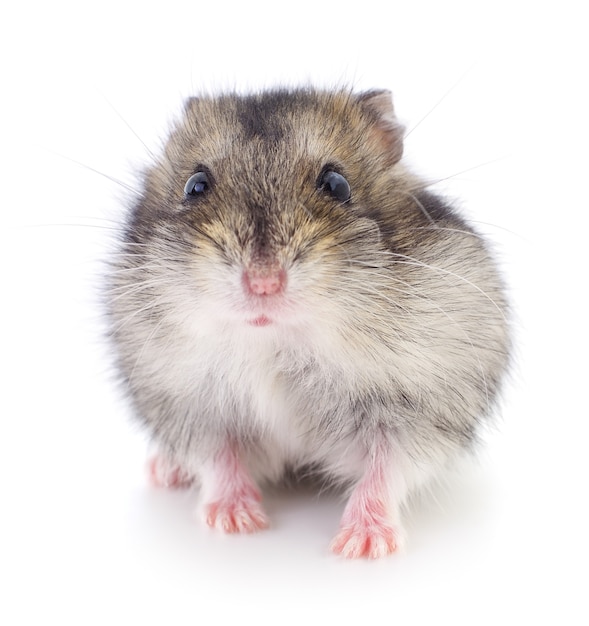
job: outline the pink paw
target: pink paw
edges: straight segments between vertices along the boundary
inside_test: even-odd
[[[330,548],[335,553],[351,559],[365,557],[373,559],[384,557],[398,550],[402,545],[402,535],[399,529],[389,525],[357,522],[351,525],[342,527],[332,542]]]
[[[189,487],[192,483],[194,479],[190,476],[179,466],[170,462],[165,456],[157,455],[148,460],[148,473],[151,484],[156,487],[176,488]]]
[[[212,502],[205,506],[205,520],[209,526],[227,533],[252,533],[267,528],[269,524],[268,519],[260,503],[260,497],[257,492],[252,494],[236,496],[232,499],[225,499]]]

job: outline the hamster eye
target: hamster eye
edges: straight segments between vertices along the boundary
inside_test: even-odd
[[[185,196],[197,196],[206,192],[210,187],[210,182],[207,173],[203,171],[198,171],[189,178],[184,187],[184,192]]]
[[[344,176],[333,170],[325,170],[320,177],[318,183],[318,188],[326,192],[333,198],[341,202],[345,202],[349,200],[351,196],[351,190],[348,182]]]

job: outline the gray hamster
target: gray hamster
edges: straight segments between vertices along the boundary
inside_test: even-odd
[[[259,487],[289,475],[314,476],[347,490],[348,501],[330,549],[346,557],[380,557],[396,551],[403,543],[402,511],[409,495],[441,472],[454,459],[472,446],[494,407],[508,363],[511,343],[504,285],[485,242],[446,201],[427,190],[428,184],[408,171],[402,161],[403,134],[388,91],[319,90],[304,88],[189,98],[158,160],[146,171],[110,265],[107,294],[110,329],[122,382],[137,414],[158,450],[150,465],[153,482],[168,486],[199,485],[205,523],[224,532],[251,532],[268,526]]]

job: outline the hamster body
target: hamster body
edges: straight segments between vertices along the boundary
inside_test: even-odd
[[[402,164],[403,129],[395,117],[390,93],[301,89],[189,99],[158,161],[146,173],[111,266],[107,301],[112,335],[122,379],[137,413],[159,450],[151,465],[154,482],[168,485],[199,484],[206,523],[227,532],[248,532],[268,526],[258,486],[281,479],[286,472],[315,473],[348,489],[349,499],[331,549],[348,557],[379,557],[395,551],[403,543],[402,508],[411,492],[436,475],[461,452],[470,448],[493,408],[509,360],[510,338],[503,284],[483,239],[442,199],[434,195]]]

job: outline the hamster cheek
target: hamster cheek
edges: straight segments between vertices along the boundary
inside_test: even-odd
[[[201,476],[204,505],[203,509],[205,522],[208,526],[227,533],[249,533],[268,528],[268,519],[261,505],[261,494],[248,472],[241,462],[237,453],[231,445],[227,445],[204,468]]]

